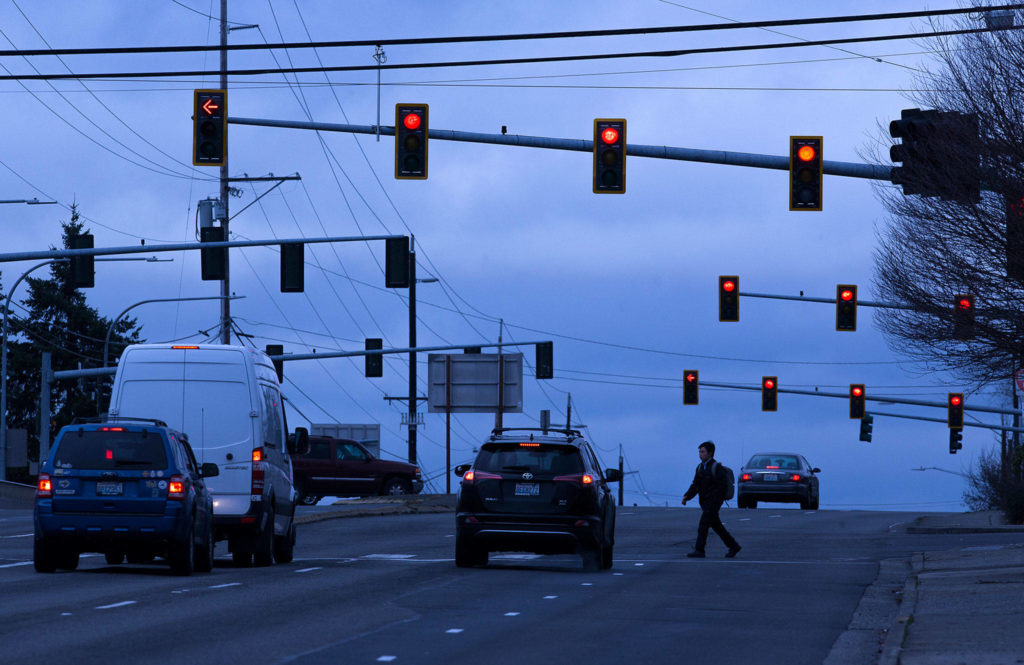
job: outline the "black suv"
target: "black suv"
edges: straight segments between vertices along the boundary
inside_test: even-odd
[[[81,552],[102,552],[109,564],[150,562],[155,556],[165,556],[175,574],[188,575],[194,571],[209,572],[213,567],[214,543],[212,531],[213,501],[203,479],[220,474],[216,463],[198,464],[184,434],[171,429],[162,421],[120,417],[115,420],[72,424],[61,429],[38,478],[34,515],[34,565],[37,572],[52,573],[58,568],[75,570]]]
[[[618,469],[601,470],[592,448],[578,431],[531,428],[496,428],[482,446],[473,464],[456,466],[455,472],[462,480],[457,500],[455,558],[457,567],[487,564],[489,551],[528,551],[540,554],[576,553],[582,556],[584,568],[588,570],[606,569],[612,567],[615,523],[615,503],[608,483],[622,480]]]

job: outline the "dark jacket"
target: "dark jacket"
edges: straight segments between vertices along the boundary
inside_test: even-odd
[[[688,501],[695,496],[699,496],[699,502],[702,508],[720,508],[725,500],[726,481],[721,466],[712,457],[706,463],[698,464],[692,483],[684,495],[684,499]]]

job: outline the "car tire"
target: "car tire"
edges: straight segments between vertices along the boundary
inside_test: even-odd
[[[319,502],[322,497],[321,496],[313,495],[302,494],[300,497],[300,504],[310,506],[315,505]]]
[[[118,565],[124,562],[125,558],[125,552],[120,550],[113,551],[109,551],[104,553],[105,560],[108,565]]]
[[[488,553],[477,548],[471,545],[461,534],[457,533],[455,547],[455,562],[457,567],[467,568],[486,564],[488,560]]]
[[[815,511],[819,509],[819,497],[815,497],[814,499],[809,502],[809,509],[811,510],[815,510]]]
[[[613,565],[613,544],[608,544],[603,549],[602,556],[601,569],[606,570],[611,569]]]
[[[802,510],[808,510],[810,507],[810,501],[809,499],[805,500],[804,499],[800,499],[799,501],[799,505]]]
[[[57,553],[57,567],[66,570],[71,571],[76,570],[79,564],[80,554],[77,550],[65,550]]]
[[[205,532],[203,540],[201,544],[195,548],[195,562],[194,567],[197,572],[208,572],[212,571],[214,563],[214,555],[215,543],[211,527],[208,522],[208,527]]]
[[[400,478],[390,478],[385,481],[380,494],[385,495],[402,495],[411,494],[412,489],[410,481]]]
[[[57,555],[54,547],[43,540],[35,539],[33,549],[33,561],[35,570],[40,573],[54,573],[57,568]]]
[[[293,518],[289,531],[285,536],[274,536],[274,559],[277,563],[282,564],[291,563],[294,557],[294,548],[296,540],[296,526]]]
[[[268,513],[265,527],[263,531],[256,536],[256,546],[253,553],[253,564],[257,567],[265,567],[273,564],[274,534],[275,513],[272,508]]]
[[[194,523],[190,523],[185,536],[182,540],[172,543],[168,557],[172,573],[179,576],[191,576],[195,569],[195,548],[194,541],[195,527]]]
[[[605,547],[600,543],[593,546],[585,548],[581,551],[583,570],[587,572],[596,572],[600,570],[602,565]]]

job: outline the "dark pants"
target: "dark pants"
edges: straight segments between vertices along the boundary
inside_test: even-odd
[[[702,506],[702,513],[698,527],[698,535],[694,550],[701,552],[705,550],[709,529],[713,529],[727,547],[731,549],[739,546],[737,542],[725,528],[719,516],[720,505],[711,505],[707,506]]]

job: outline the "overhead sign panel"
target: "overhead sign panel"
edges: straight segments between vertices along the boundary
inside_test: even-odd
[[[433,413],[445,413],[449,408],[452,413],[497,413],[500,405],[502,413],[521,413],[523,409],[523,357],[521,353],[509,354],[428,354],[428,412]],[[499,374],[501,378],[501,392],[499,392]],[[502,369],[499,373],[499,357]]]

